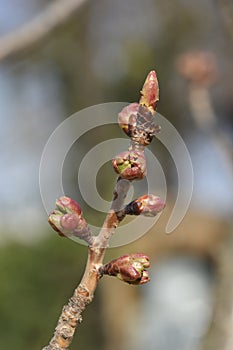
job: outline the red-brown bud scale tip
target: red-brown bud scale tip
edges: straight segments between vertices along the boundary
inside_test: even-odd
[[[127,254],[113,260],[102,268],[102,274],[106,274],[111,276],[115,276],[119,279],[127,283],[131,284],[138,285],[146,283],[150,280],[148,272],[146,269],[150,267],[149,257],[140,253],[135,254]]]
[[[141,98],[139,102],[142,105],[146,106],[153,114],[156,109],[159,99],[159,87],[156,73],[155,71],[151,71],[148,75],[141,91]]]

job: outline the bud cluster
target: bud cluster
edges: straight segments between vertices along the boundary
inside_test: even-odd
[[[118,116],[118,122],[123,131],[129,136],[132,142],[131,146],[129,150],[118,155],[112,160],[114,169],[121,177],[129,180],[142,179],[146,173],[146,163],[144,153],[144,147],[150,144],[155,135],[160,132],[160,126],[156,125],[155,112],[159,98],[159,89],[157,77],[155,71],[151,71],[148,75],[141,91],[141,97],[139,103],[132,103],[122,109]]]
[[[127,283],[137,285],[145,284],[150,280],[148,272],[146,269],[150,267],[149,257],[145,255],[140,253],[134,254],[127,254],[117,258],[105,265],[101,269],[101,273],[106,275],[115,276],[119,279]]]
[[[88,225],[83,217],[81,209],[78,203],[72,199],[64,196],[59,198],[56,202],[56,206],[55,210],[51,212],[49,216],[48,221],[52,227],[60,236],[67,237],[76,237],[80,238],[84,240],[89,244],[92,242],[93,238],[89,229]]]
[[[155,71],[151,71],[148,75],[141,91],[141,97],[138,103],[132,103],[124,108],[118,115],[118,121],[120,126],[123,130],[131,139],[131,143],[127,151],[121,153],[112,160],[113,169],[119,174],[118,184],[114,193],[114,199],[118,206],[113,206],[108,216],[104,225],[111,230],[116,227],[126,215],[141,215],[154,217],[165,207],[165,203],[157,196],[150,194],[142,196],[131,202],[122,209],[121,208],[129,186],[128,181],[143,179],[146,175],[146,161],[144,152],[145,146],[149,145],[156,134],[160,131],[160,127],[156,124],[155,113],[159,97],[159,89],[157,77]],[[93,249],[92,254],[97,254],[99,260],[98,254],[103,254],[97,243],[102,241],[101,231],[98,237],[99,241],[94,239],[84,218],[79,204],[69,197],[63,196],[56,201],[56,207],[49,216],[48,221],[51,226],[60,236],[67,237],[77,237],[86,241]],[[98,268],[99,274],[114,276],[123,281],[130,284],[139,285],[146,283],[150,280],[149,275],[147,270],[150,266],[149,258],[142,253],[124,255]]]

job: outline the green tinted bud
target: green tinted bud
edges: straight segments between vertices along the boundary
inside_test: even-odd
[[[143,178],[146,174],[146,161],[145,157],[144,152],[143,150],[130,150],[121,153],[115,157],[112,161],[113,166],[116,173],[117,173],[122,177],[120,178],[131,180],[138,179],[138,180]]]

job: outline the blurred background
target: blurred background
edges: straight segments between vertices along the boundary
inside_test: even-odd
[[[0,189],[2,201],[0,220],[0,349],[40,350],[50,339],[62,307],[68,300],[81,277],[85,264],[87,249],[67,239],[61,239],[48,227],[47,216],[41,200],[39,186],[39,166],[43,149],[51,133],[65,118],[86,107],[103,102],[122,101],[138,101],[139,91],[148,72],[153,69],[157,70],[160,86],[160,99],[158,111],[172,123],[182,136],[191,155],[194,171],[194,191],[189,211],[180,225],[170,236],[164,234],[167,221],[175,202],[177,189],[177,175],[175,165],[165,148],[156,139],[150,147],[160,162],[165,173],[168,187],[167,207],[156,225],[142,238],[124,247],[111,249],[107,253],[106,261],[123,253],[142,252],[152,257],[151,282],[147,285],[139,287],[124,285],[113,278],[105,278],[100,283],[93,303],[88,307],[71,348],[109,350],[139,350],[143,348],[159,350],[229,350],[233,349],[233,229],[232,221],[233,187],[232,171],[233,61],[233,5],[231,1],[211,0],[173,0],[117,0],[82,1],[38,0],[0,0],[0,145],[1,176]],[[64,166],[64,187],[67,193],[82,203],[77,190],[77,158],[81,144],[73,146]],[[122,136],[122,132],[116,128],[108,130],[97,128],[95,132],[81,140],[83,154],[102,140]],[[96,186],[103,197],[110,200],[116,176],[107,163],[100,172]],[[96,212],[92,220],[103,220]],[[90,209],[83,203],[86,216]]]

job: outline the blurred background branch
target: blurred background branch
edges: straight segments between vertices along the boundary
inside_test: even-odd
[[[213,86],[218,83],[219,70],[215,54],[207,51],[195,51],[193,52],[189,52],[180,56],[177,61],[177,68],[180,73],[188,82],[188,95],[191,115],[198,128],[209,138],[222,158],[224,164],[231,173],[233,172],[233,145],[231,137],[224,130],[221,122],[218,122],[218,118],[215,112],[213,104],[211,100],[210,89]]]
[[[0,38],[0,61],[5,59],[31,47],[31,46],[36,44],[43,39],[59,26],[69,20],[73,16],[77,13],[77,10],[88,0],[56,0],[46,6],[46,8],[34,19],[25,24],[20,28]]]

